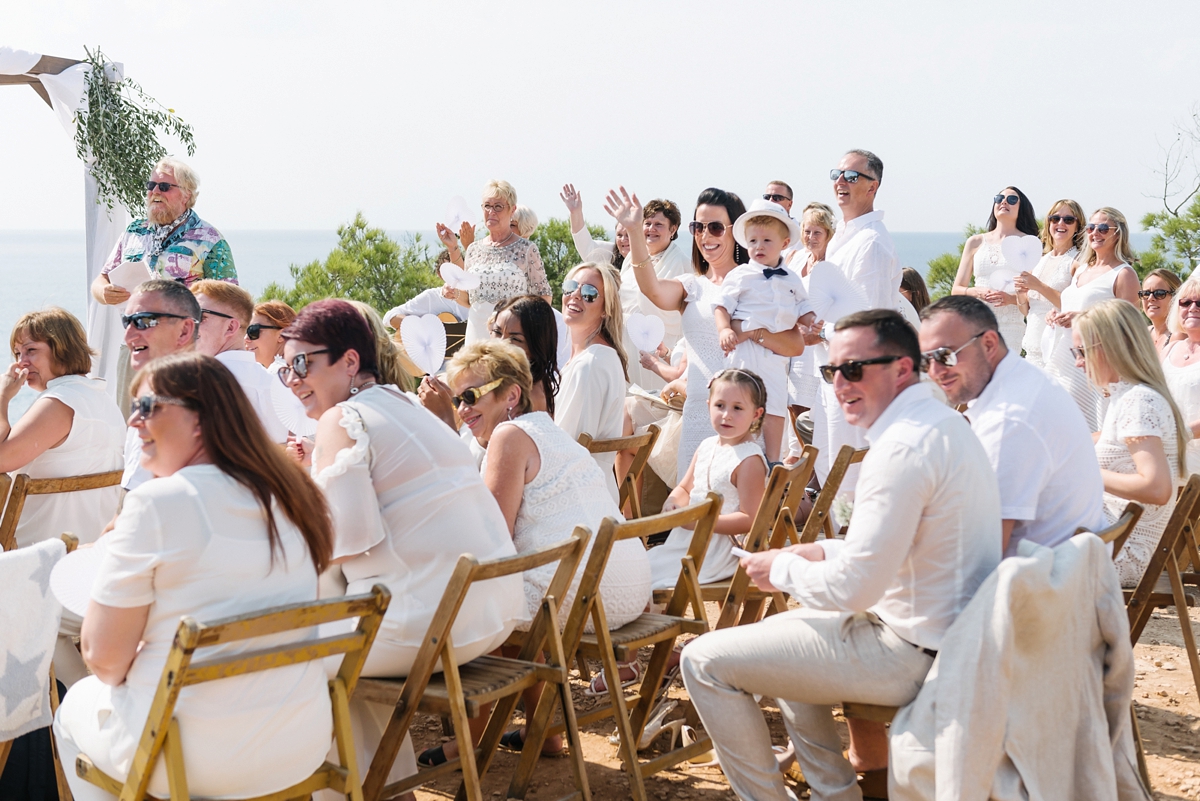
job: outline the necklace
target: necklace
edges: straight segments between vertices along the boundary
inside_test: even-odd
[[[508,236],[503,240],[498,242],[494,240],[492,242],[492,246],[498,248],[506,246],[516,235],[515,233],[510,230]]]
[[[372,379],[357,387],[352,384],[349,391],[352,396],[357,394],[361,391],[373,387],[378,383]]]

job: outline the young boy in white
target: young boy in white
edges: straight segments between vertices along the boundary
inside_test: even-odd
[[[762,378],[767,390],[766,413],[763,426],[764,447],[769,462],[779,461],[786,412],[789,357],[777,354],[762,345],[764,333],[778,333],[795,327],[799,319],[809,325],[814,319],[800,276],[785,266],[781,256],[782,251],[801,236],[799,227],[780,205],[758,198],[733,224],[734,240],[748,251],[751,261],[732,270],[723,282],[720,300],[714,311],[720,342],[730,366],[752,371]],[[733,320],[741,321],[740,332],[733,329]]]

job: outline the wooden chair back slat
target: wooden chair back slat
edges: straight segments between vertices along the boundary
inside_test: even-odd
[[[638,484],[660,432],[659,426],[651,424],[643,434],[626,437],[598,440],[593,439],[589,433],[579,435],[578,442],[592,454],[619,452],[629,450],[635,450],[634,458],[624,476],[618,477],[619,497],[618,506],[627,516],[628,520],[642,517],[641,500]]]
[[[120,470],[72,477],[32,479],[28,482],[26,491],[27,495],[39,495],[91,490],[119,485],[124,473]]]
[[[257,614],[235,616],[204,624],[198,624],[197,637],[194,648],[207,647],[253,638],[267,636],[294,629],[316,626],[370,613],[376,608],[377,603],[372,593],[328,600],[319,605],[305,604],[296,604]]]
[[[207,682],[309,660],[344,654],[362,648],[365,642],[365,635],[357,634],[328,637],[302,643],[256,650],[233,656],[205,660],[193,661],[178,679],[179,686],[190,686]]]
[[[1132,643],[1136,644],[1153,610],[1152,604],[1148,603],[1157,583],[1165,571],[1172,565],[1178,573],[1177,556],[1182,549],[1180,545],[1185,526],[1195,525],[1195,517],[1200,510],[1200,476],[1192,475],[1178,497],[1176,505],[1142,577],[1127,602]]]
[[[818,494],[800,535],[800,542],[805,543],[814,542],[821,531],[825,530],[828,538],[834,530],[832,524],[830,510],[847,472],[852,465],[861,463],[869,449],[856,449],[846,444],[840,450]]]
[[[1113,545],[1112,557],[1115,561],[1123,546],[1139,520],[1144,510],[1142,506],[1134,502],[1129,502],[1118,519],[1111,525],[1094,533],[1106,543]],[[1080,527],[1075,530],[1076,535],[1090,531],[1085,527]]]
[[[0,547],[10,551],[15,545],[15,533],[28,496],[84,491],[119,485],[123,474],[121,470],[70,477],[34,479],[23,473],[17,475],[14,480],[5,473],[0,481],[0,498],[7,496],[3,514],[0,518]]]

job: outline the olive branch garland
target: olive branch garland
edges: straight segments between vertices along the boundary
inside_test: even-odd
[[[93,68],[88,72],[86,89],[87,103],[76,112],[75,146],[78,157],[88,164],[97,183],[99,196],[110,211],[118,200],[135,219],[144,216],[145,184],[156,162],[168,153],[158,139],[158,131],[171,134],[185,145],[188,155],[194,155],[195,147],[192,128],[170,109],[163,106],[128,77],[118,82],[109,81],[105,74],[106,59],[99,47],[93,51],[85,48],[87,58],[83,60]]]

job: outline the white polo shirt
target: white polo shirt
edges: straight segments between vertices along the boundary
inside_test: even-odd
[[[1017,555],[1017,545],[1023,538],[1051,548],[1068,540],[1079,526],[1095,530],[1105,525],[1103,510],[1103,485],[1092,438],[1080,409],[1068,393],[1042,371],[1009,349],[980,396],[968,404],[967,418],[989,458],[998,479],[1001,501],[1001,518],[1016,521],[1005,556]]]
[[[270,440],[276,443],[286,443],[288,431],[275,410],[271,392],[270,382],[279,380],[276,376],[258,364],[252,352],[243,350],[229,350],[217,354],[215,358],[230,370],[241,386],[258,415]]]

